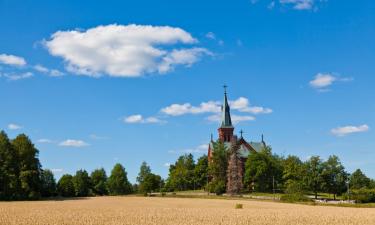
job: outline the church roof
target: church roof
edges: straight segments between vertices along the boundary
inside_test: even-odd
[[[238,141],[241,143],[237,154],[242,158],[248,158],[249,154],[254,151],[257,152],[261,151],[262,149],[266,147],[266,146],[264,142],[247,142],[242,138]],[[232,146],[232,142],[224,142],[224,146],[229,150]],[[211,141],[209,145],[210,145],[209,147],[212,151],[214,148],[214,141]]]

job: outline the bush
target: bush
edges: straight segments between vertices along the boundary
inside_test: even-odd
[[[226,189],[225,184],[223,181],[212,181],[212,182],[208,184],[208,188],[209,192],[214,193],[217,195],[221,195],[221,194],[225,193]]]
[[[351,190],[350,197],[351,200],[355,200],[358,203],[368,203],[375,202],[375,189],[371,189],[361,188],[363,189]],[[347,194],[345,194],[344,197],[344,199],[349,199]]]
[[[290,202],[307,202],[312,200],[306,196],[304,193],[304,187],[302,183],[301,182],[293,181],[292,181],[287,184],[286,193],[286,194],[281,197],[282,202],[283,201]]]
[[[292,194],[287,194],[283,195],[280,199],[281,201],[290,202],[308,202],[312,200],[304,195],[305,194],[299,193],[294,193]]]
[[[235,207],[235,209],[243,209],[243,204],[236,204]]]

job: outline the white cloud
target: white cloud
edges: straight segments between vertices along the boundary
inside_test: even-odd
[[[7,126],[9,130],[17,130],[22,129],[22,126],[17,124],[11,123],[9,124],[7,125],[9,126]]]
[[[54,168],[50,170],[54,173],[62,173],[64,170],[60,168]]]
[[[171,163],[164,163],[165,168],[166,167],[170,167],[171,165]]]
[[[84,147],[89,145],[89,144],[81,140],[68,139],[58,144],[61,146],[66,147]]]
[[[220,104],[220,102],[214,101],[210,101],[206,102],[202,102],[199,106],[193,106],[189,103],[181,104],[173,104],[164,108],[161,109],[161,112],[171,116],[180,116],[186,114],[191,114],[212,113],[217,113],[221,111]]]
[[[280,4],[288,5],[292,5],[293,8],[297,10],[309,10],[313,8],[315,1],[313,0],[279,0]]]
[[[191,45],[198,42],[191,34],[179,28],[164,26],[130,25],[114,25],[99,26],[83,31],[74,30],[70,31],[60,31],[56,32],[52,35],[50,40],[44,42],[51,55],[63,58],[67,64],[66,69],[77,74],[99,77],[97,76],[107,75],[115,77],[137,77],[151,73],[165,73],[170,71],[177,65],[181,65],[190,66],[199,60],[202,55],[211,54],[207,49],[194,47],[193,48],[177,49],[172,47],[177,44]]]
[[[221,103],[218,101],[209,101],[207,102],[203,102],[198,106],[193,106],[189,103],[179,104],[173,104],[161,109],[162,113],[172,116],[180,116],[186,114],[191,114],[214,113],[221,113]],[[232,110],[236,110],[240,112],[243,112],[255,114],[267,114],[272,113],[272,109],[256,106],[250,106],[249,100],[245,97],[241,97],[236,100],[228,102]]]
[[[4,64],[14,66],[22,66],[26,65],[26,60],[24,58],[17,56],[14,55],[0,54],[0,64]]]
[[[40,143],[52,143],[53,141],[49,139],[43,139],[45,138],[42,139],[38,139],[37,142]]]
[[[15,74],[17,73],[12,73],[8,74],[8,73],[2,75],[5,77],[9,80],[13,81],[17,81],[18,80],[30,78],[34,76],[34,74],[30,72],[23,72],[25,73]]]
[[[202,154],[207,153],[208,147],[208,145],[206,144],[202,144],[194,148],[183,149],[177,150],[172,150],[168,151],[169,153],[174,154],[188,154],[190,153],[195,154],[193,153]]]
[[[92,139],[97,140],[105,140],[109,139],[109,137],[96,135],[97,134],[91,134],[88,136]]]
[[[338,81],[344,82],[351,81],[354,79],[352,78],[342,78],[337,75],[332,74],[328,73],[318,73],[314,78],[314,79],[309,82],[310,86],[320,91],[327,91],[327,88],[334,84],[336,82],[340,82]]]
[[[366,132],[370,129],[368,125],[364,124],[365,125],[355,126],[346,126],[335,128],[331,130],[331,133],[336,136],[345,136],[353,133],[357,133]]]
[[[254,121],[256,118],[253,116],[244,115],[240,115],[232,114],[231,116],[232,122],[233,124],[237,124],[241,122],[252,121]],[[222,119],[220,114],[216,114],[209,116],[206,118],[208,121],[215,122],[221,122]]]
[[[273,1],[268,1],[267,6],[268,9],[273,9],[276,5],[277,3],[281,6],[291,7],[292,9],[299,10],[316,10],[318,6],[320,3],[328,1],[329,0],[271,0]],[[256,0],[251,0],[251,3],[254,4],[258,3],[260,1]]]
[[[135,114],[137,115],[131,115],[127,117],[126,117],[122,120],[126,123],[130,123],[134,124],[139,123],[145,124],[156,123],[164,123],[165,121],[158,119],[160,118],[154,117],[149,117],[145,118],[141,115],[139,114]]]
[[[337,79],[336,77],[330,74],[328,74],[318,73],[312,81],[310,81],[310,85],[315,88],[324,88],[329,86],[333,84]]]
[[[208,32],[205,36],[206,38],[214,40],[216,39],[216,35],[212,32]]]
[[[52,77],[60,77],[64,75],[64,73],[58,70],[54,69],[49,69],[39,64],[38,64],[34,66],[34,69],[39,72],[46,74],[47,74]]]

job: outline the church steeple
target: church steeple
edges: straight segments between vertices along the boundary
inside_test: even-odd
[[[232,123],[230,113],[230,109],[227,97],[227,93],[226,89],[227,87],[228,86],[224,85],[224,99],[222,107],[222,122],[221,127],[232,127]]]
[[[226,89],[227,87],[228,86],[224,85],[224,99],[222,107],[222,119],[220,128],[218,129],[219,135],[219,140],[223,142],[230,142],[233,136],[233,132],[234,128],[232,124],[230,113],[230,109],[227,97],[227,93]]]

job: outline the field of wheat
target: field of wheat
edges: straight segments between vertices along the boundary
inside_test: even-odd
[[[0,202],[0,225],[7,225],[129,225],[215,225],[224,224],[243,225],[247,224],[258,225],[262,224],[287,225],[296,224],[341,225],[352,224],[371,225],[375,224],[375,209],[359,208],[351,208],[320,206],[313,206],[259,201],[207,199],[169,198],[118,197],[97,197],[77,200],[23,202]],[[235,209],[236,204],[243,204],[243,209]]]

